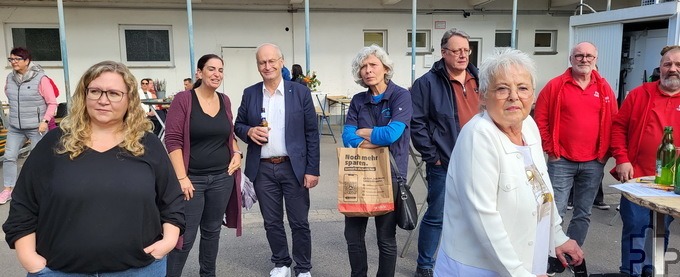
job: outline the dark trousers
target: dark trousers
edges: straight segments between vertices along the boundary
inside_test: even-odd
[[[226,173],[222,173],[217,175],[210,175],[200,176],[188,175],[195,189],[192,199],[186,202],[185,211],[186,228],[183,237],[184,238],[182,250],[174,249],[168,254],[167,273],[167,277],[181,276],[184,265],[196,239],[198,227],[201,226],[201,238],[199,246],[199,254],[200,276],[215,276],[216,266],[216,259],[218,251],[220,230],[221,230],[222,222],[230,196],[234,187],[234,178]]]
[[[384,215],[375,217],[376,232],[379,255],[379,259],[377,277],[393,277],[395,274],[395,270],[397,258],[396,227],[397,223],[397,213],[391,212]],[[344,234],[347,242],[348,252],[351,269],[351,277],[366,277],[368,270],[367,252],[366,248],[365,239],[366,229],[369,217],[345,217],[345,227]],[[396,186],[392,186],[396,198]],[[393,179],[393,185],[397,181]]]
[[[292,254],[296,264],[294,268],[295,274],[309,272],[312,267],[311,262],[311,232],[309,227],[308,214],[310,205],[309,190],[299,183],[294,174],[290,161],[277,164],[261,161],[254,186],[263,218],[267,237],[272,253],[271,261],[278,267],[293,265],[289,253],[287,239],[283,219],[283,212],[284,199],[287,218],[292,234]]]

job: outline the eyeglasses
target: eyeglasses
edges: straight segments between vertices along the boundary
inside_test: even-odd
[[[147,85],[150,83],[146,82],[142,82],[141,84],[143,85]]]
[[[494,93],[496,97],[496,99],[501,100],[506,99],[510,96],[511,92],[513,92],[517,93],[519,99],[527,99],[533,96],[533,90],[528,87],[524,87],[522,86],[515,89],[512,89],[508,87],[499,87],[495,89]]]
[[[442,49],[450,51],[453,54],[457,56],[459,56],[462,54],[466,56],[468,56],[472,53],[472,49],[468,49],[462,48],[453,50],[445,47],[442,48]]]
[[[103,94],[106,94],[107,98],[110,102],[120,102],[125,94],[125,93],[120,91],[114,90],[103,90],[96,88],[87,88],[86,93],[87,91],[87,99],[94,100],[99,100]]]
[[[272,59],[264,61],[258,61],[257,63],[259,67],[263,67],[267,65],[271,65],[269,66],[276,64],[279,60],[280,62],[281,58],[276,58],[278,59]]]
[[[7,58],[7,61],[11,63],[12,62],[16,62],[26,60],[23,58],[20,57],[16,58]]]
[[[579,54],[573,55],[573,57],[578,61],[583,61],[584,59],[589,62],[593,61],[593,60],[597,57],[589,54],[587,55]]]

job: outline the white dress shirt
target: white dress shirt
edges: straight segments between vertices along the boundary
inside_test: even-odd
[[[145,100],[149,98],[148,93],[140,89],[138,92],[140,100]],[[144,111],[146,112],[150,111],[149,108],[150,110],[149,106],[146,105],[142,103],[140,103],[141,106]]]
[[[283,79],[281,79],[278,86],[272,95],[270,94],[263,82],[262,90],[263,96],[263,102],[262,106],[265,110],[266,114],[266,118],[270,129],[269,132],[268,143],[264,144],[261,149],[261,158],[267,158],[281,156],[289,156],[286,149],[285,130],[286,132],[285,125],[286,118],[285,111],[285,104],[284,83]]]

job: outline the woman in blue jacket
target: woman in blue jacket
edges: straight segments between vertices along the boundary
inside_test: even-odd
[[[396,176],[406,178],[408,161],[408,153],[410,138],[409,126],[412,114],[412,105],[410,93],[405,89],[395,84],[390,80],[393,74],[393,63],[383,49],[375,45],[361,49],[352,63],[352,72],[356,83],[369,89],[355,95],[350,103],[343,135],[343,142],[346,147],[366,148],[389,147],[390,153],[395,159],[399,171],[392,170],[393,196],[397,195]],[[379,260],[377,276],[394,276],[397,255],[396,232],[397,216],[394,211],[383,215],[375,217],[376,230],[379,252]],[[346,217],[344,234],[348,245],[348,253],[353,277],[367,276],[368,267],[365,240],[365,235],[368,217]]]

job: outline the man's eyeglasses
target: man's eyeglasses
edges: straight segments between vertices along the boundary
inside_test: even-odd
[[[578,61],[583,61],[584,59],[589,62],[593,61],[593,60],[597,57],[589,54],[587,55],[579,54],[573,55],[573,57]]]
[[[7,61],[11,63],[12,62],[22,61],[26,59],[19,57],[16,58],[7,58]]]
[[[472,49],[464,49],[466,48],[455,49],[455,50],[444,47],[442,49],[449,51],[454,54],[454,55],[459,56],[462,54],[466,56],[468,56],[472,53]]]
[[[141,84],[143,85],[147,85],[150,83],[146,82],[142,82]]]
[[[271,65],[269,66],[276,64],[279,60],[280,62],[281,58],[276,58],[278,59],[272,59],[264,61],[259,61],[257,62],[258,66],[263,67],[267,65]]]
[[[114,90],[103,90],[96,88],[87,88],[86,93],[87,91],[87,99],[94,100],[99,100],[103,94],[106,94],[107,98],[110,102],[120,102],[122,99],[125,93],[120,91]]]

